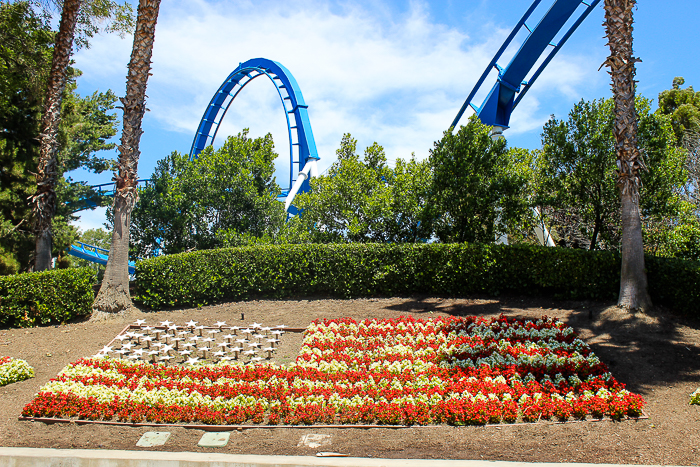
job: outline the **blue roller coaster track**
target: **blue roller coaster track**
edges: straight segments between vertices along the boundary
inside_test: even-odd
[[[452,123],[450,128],[455,128],[468,107],[472,106],[482,123],[500,129],[508,129],[511,114],[542,72],[578,27],[601,1],[597,0],[589,2],[578,0],[556,0],[534,28],[528,26],[527,21],[542,1],[535,0],[514,28],[487,67],[468,96]],[[529,34],[507,66],[503,67],[498,65],[498,61],[521,29],[526,28]],[[481,106],[476,106],[472,101],[494,67],[498,70],[497,79]],[[552,42],[557,35],[571,19],[575,20],[557,43]],[[536,64],[544,56],[544,60],[527,81],[525,79]]]
[[[255,58],[240,64],[226,79],[211,99],[199,124],[190,152],[190,159],[197,157],[206,146],[213,144],[222,121],[231,105],[246,85],[256,78],[264,75],[275,85],[284,110],[287,124],[290,152],[290,163],[289,184],[278,199],[286,201],[285,209],[291,214],[297,214],[297,209],[291,203],[297,193],[309,191],[309,178],[317,175],[316,162],[319,158],[308,114],[308,108],[300,88],[292,74],[280,63],[263,58]],[[110,251],[95,246],[78,242],[69,248],[68,253],[79,258],[105,265]],[[113,196],[115,188],[114,182],[90,187],[103,196]],[[93,201],[83,200],[75,212],[97,206]],[[130,261],[129,268],[130,275],[134,273],[134,263]],[[137,182],[147,182],[150,180],[140,180]]]
[[[452,123],[451,128],[455,129],[467,108],[472,107],[482,123],[492,126],[499,132],[508,128],[511,114],[542,72],[573,33],[601,1],[556,0],[533,29],[527,22],[542,0],[534,0],[491,61],[468,96]],[[293,215],[298,211],[291,203],[296,193],[309,191],[309,178],[317,175],[316,162],[319,158],[308,114],[308,106],[293,75],[280,63],[262,58],[255,58],[240,64],[226,79],[212,98],[199,124],[190,152],[190,158],[196,158],[207,145],[213,144],[222,121],[233,102],[245,86],[257,77],[265,76],[275,85],[285,112],[289,138],[290,160],[289,188],[283,190],[282,197],[286,197],[286,209]],[[79,242],[71,247],[69,254],[98,263],[106,264],[109,251]],[[529,34],[506,67],[501,67],[497,62],[523,27]],[[494,67],[498,70],[497,80],[481,105],[477,106],[472,102]],[[552,42],[566,24],[573,19],[572,23],[556,44]],[[540,65],[526,82],[525,79],[540,59]],[[134,265],[130,262],[129,270],[133,275]],[[100,188],[114,184],[105,184],[92,188]]]
[[[81,242],[76,242],[67,249],[67,253],[78,258],[99,264],[106,265],[108,260],[109,250]],[[95,185],[89,187],[100,196],[113,197],[116,190],[116,183],[110,183]],[[79,212],[86,209],[91,209],[99,205],[92,199],[83,199],[73,208],[73,212]],[[128,266],[129,274],[135,274],[135,261],[129,261]],[[151,180],[145,179],[139,179],[136,184],[147,184]]]
[[[74,256],[94,263],[106,265],[109,257],[109,250],[101,248],[81,242],[76,242],[69,248],[68,253]],[[129,261],[128,266],[129,275],[135,273],[135,261]]]
[[[208,145],[213,144],[222,121],[231,105],[245,86],[258,77],[265,76],[275,85],[285,112],[288,133],[290,153],[290,170],[288,187],[283,189],[282,197],[288,198],[287,209],[291,214],[296,214],[297,210],[291,203],[297,192],[307,192],[310,188],[308,179],[316,174],[316,162],[319,158],[308,114],[308,106],[305,102],[301,90],[292,74],[280,63],[263,58],[255,58],[240,64],[226,79],[212,98],[199,124],[190,152],[190,158],[194,158]],[[302,178],[297,185],[298,177]]]
[[[90,189],[94,191],[97,196],[104,197],[113,197],[116,190],[116,184],[112,182],[103,184],[89,186]],[[73,213],[79,212],[87,209],[91,209],[100,206],[95,200],[88,197],[80,200],[75,205],[69,204],[72,208]],[[138,185],[146,184],[151,181],[148,179],[140,179],[136,181]]]

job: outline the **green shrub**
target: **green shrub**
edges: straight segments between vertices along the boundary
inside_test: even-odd
[[[699,388],[691,394],[690,403],[692,405],[700,405],[700,388]]]
[[[620,266],[619,257],[610,252],[592,252],[522,245],[513,246],[470,244],[308,244],[304,245],[265,245],[194,252],[148,259],[137,263],[137,298],[149,307],[200,305],[223,299],[243,299],[255,296],[278,298],[319,294],[342,297],[382,295],[404,295],[418,293],[452,295],[515,293],[532,295],[545,294],[569,298],[614,298],[617,293]]]
[[[684,260],[675,258],[647,256],[645,262],[648,276],[649,290],[653,303],[659,305],[665,305],[678,312],[688,315],[700,316],[700,268],[700,262]]]
[[[94,297],[93,286],[95,275],[93,271],[87,268],[54,270],[37,273],[29,273],[0,277],[0,327],[29,327],[41,324],[61,323],[76,317],[89,315]]]
[[[462,296],[474,294],[498,295],[502,293],[551,296],[557,298],[614,300],[618,295],[621,264],[619,253],[522,245],[442,244],[356,244],[261,245],[186,253],[159,257],[138,262],[136,266],[137,300],[152,308],[172,306],[197,306],[222,300],[236,300],[258,297],[277,298],[316,295],[346,297],[427,294]],[[697,313],[700,294],[700,263],[648,256],[646,262],[652,300],[686,314]]]

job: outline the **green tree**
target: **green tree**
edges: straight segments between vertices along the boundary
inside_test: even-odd
[[[290,221],[282,233],[296,239],[304,238],[303,231],[308,233],[307,241],[320,242],[415,242],[429,239],[429,234],[421,223],[423,209],[429,181],[429,168],[427,162],[417,162],[413,156],[408,162],[398,158],[394,169],[389,168],[383,147],[376,143],[366,148],[362,159],[357,153],[357,141],[349,134],[345,134],[336,153],[338,158],[329,169],[326,175],[311,180],[311,191],[297,196],[295,203],[302,212],[300,216]]]
[[[566,122],[552,117],[544,126],[542,136],[543,150],[536,156],[537,184],[536,204],[543,208],[556,240],[592,249],[619,249],[621,236],[619,191],[617,183],[615,139],[613,135],[614,115],[613,99],[588,101],[582,101],[573,107]],[[646,225],[652,228],[654,220],[674,215],[679,208],[680,192],[686,180],[686,173],[683,167],[683,153],[673,145],[674,137],[669,118],[650,111],[650,101],[638,97],[637,102],[639,148],[648,168],[644,184],[640,190],[640,209]]]
[[[101,227],[96,229],[88,229],[84,232],[80,232],[80,241],[81,241],[87,244],[96,246],[100,248],[107,249],[109,248],[111,241],[111,233]]]
[[[98,174],[114,168],[115,160],[106,151],[112,151],[117,145],[109,140],[116,135],[118,126],[117,116],[113,113],[117,97],[110,89],[105,92],[96,91],[87,97],[80,97],[76,92],[77,87],[74,80],[81,73],[76,70],[68,84],[62,104],[62,117],[57,137],[59,143],[58,164],[59,181],[55,188],[57,196],[57,206],[56,215],[74,221],[73,211],[86,207],[98,205],[104,201],[99,195],[82,182],[74,182],[67,174],[79,168]],[[54,246],[54,257],[58,247]]]
[[[122,37],[131,32],[134,27],[133,8],[129,2],[119,3],[112,0],[81,0],[81,7],[78,13],[76,21],[74,41],[75,46],[79,48],[89,48],[91,39],[97,34],[102,32],[109,33],[115,33]],[[49,19],[62,12],[63,0],[21,0],[15,3],[24,3],[33,8],[37,15]]]
[[[61,5],[61,13],[58,32],[55,36],[51,66],[47,81],[39,136],[40,150],[38,165],[36,172],[36,192],[31,196],[34,230],[36,235],[35,254],[35,270],[41,271],[51,267],[52,237],[52,221],[56,214],[57,202],[56,186],[60,177],[58,156],[60,145],[58,135],[62,114],[62,101],[69,78],[69,67],[76,31],[78,32],[78,44],[87,45],[87,39],[100,29],[95,23],[115,19],[105,30],[115,29],[122,31],[130,27],[130,7],[126,4],[122,7],[109,0],[64,0],[59,2],[48,2]],[[43,2],[33,2],[41,5]]]
[[[31,206],[26,199],[36,191],[35,172],[39,156],[38,138],[42,112],[43,92],[51,63],[51,50],[54,34],[47,22],[36,14],[26,2],[0,3],[0,222],[3,226],[0,238],[0,262],[6,261],[15,265],[6,272],[15,272],[28,266],[34,241],[31,229]],[[109,91],[82,98],[77,94],[75,80],[80,72],[69,67],[67,84],[62,104],[63,119],[58,129],[57,186],[57,215],[54,235],[57,239],[53,247],[53,256],[58,256],[78,233],[67,224],[79,198],[90,195],[90,190],[83,185],[66,180],[63,174],[80,166],[99,172],[111,166],[111,161],[98,155],[97,151],[114,148],[106,141],[116,133],[116,117],[111,114],[116,96]]]
[[[616,219],[619,211],[617,190],[614,177],[615,163],[614,142],[611,131],[613,119],[612,100],[587,102],[581,100],[570,112],[568,121],[558,120],[553,117],[544,125],[542,137],[543,150],[536,159],[539,185],[536,203],[548,214],[548,222],[557,241],[595,249],[617,243],[619,239]]]
[[[689,130],[685,132],[683,139],[683,148],[687,154],[685,166],[688,172],[688,182],[685,188],[685,196],[690,202],[694,204],[696,213],[700,213],[700,131]]]
[[[35,185],[31,172],[35,171],[37,158],[37,138],[41,111],[41,94],[51,59],[50,46],[53,41],[53,34],[47,22],[33,13],[26,3],[1,3],[0,4],[0,222],[2,226],[0,237],[0,273],[14,273],[28,262],[28,256],[21,253],[32,249],[26,235],[31,229],[31,219],[26,199],[35,191]]]
[[[646,251],[654,255],[672,257],[696,261],[700,261],[700,219],[697,215],[696,207],[690,202],[682,200],[679,205],[678,212],[672,216],[645,219],[644,226],[644,238]]]
[[[504,139],[491,140],[491,128],[481,123],[474,115],[465,126],[461,126],[457,132],[446,131],[440,141],[436,142],[430,154],[432,173],[425,218],[440,242],[475,242],[492,243],[497,235],[507,234],[512,225],[520,224],[529,214],[527,193],[528,187],[527,173],[519,169],[509,154]]]
[[[676,144],[687,150],[686,166],[689,176],[685,194],[686,198],[696,206],[696,210],[700,212],[700,92],[695,92],[692,86],[681,88],[685,81],[683,77],[676,77],[673,81],[672,88],[661,92],[658,97],[659,108],[657,109],[658,113],[670,116],[676,138]]]
[[[673,79],[672,88],[661,92],[658,97],[658,102],[659,106],[657,112],[662,114],[671,116],[671,120],[676,137],[676,141],[677,145],[681,145],[685,134],[688,130],[696,132],[700,131],[700,92],[695,92],[692,86],[681,88],[685,81],[683,77],[677,77]]]
[[[424,214],[426,207],[431,178],[431,170],[428,160],[417,161],[414,154],[409,160],[397,159],[393,172],[390,197],[390,211],[392,215],[386,221],[390,241],[398,243],[403,242],[426,242],[431,236],[428,225],[424,223]]]
[[[150,256],[157,250],[169,254],[192,250],[210,249],[243,242],[239,237],[256,238],[274,235],[281,229],[286,217],[283,205],[275,199],[281,191],[274,178],[274,160],[277,156],[271,135],[254,139],[247,137],[249,131],[245,130],[236,136],[228,138],[220,149],[206,148],[197,158],[190,161],[188,156],[175,152],[158,162],[150,183],[139,191],[140,201],[132,213],[133,252],[139,256]]]

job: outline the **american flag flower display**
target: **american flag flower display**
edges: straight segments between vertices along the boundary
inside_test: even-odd
[[[80,418],[134,422],[228,424],[354,424],[421,425],[431,424],[472,425],[611,417],[616,420],[642,415],[643,398],[626,390],[569,326],[550,318],[528,321],[502,316],[490,319],[476,317],[421,319],[407,317],[385,320],[326,320],[313,322],[308,328],[296,362],[282,367],[256,357],[245,363],[228,358],[216,364],[200,364],[198,357],[189,357],[185,364],[172,366],[112,358],[82,359],[66,367],[57,377],[44,386],[22,414],[27,417]]]

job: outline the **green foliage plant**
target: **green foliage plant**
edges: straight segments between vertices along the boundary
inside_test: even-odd
[[[40,325],[64,323],[74,318],[86,316],[91,313],[91,307],[94,296],[93,287],[95,276],[93,271],[87,268],[74,268],[53,270],[37,273],[26,273],[0,277],[0,327],[29,327]]]
[[[417,161],[414,156],[408,160],[398,159],[393,169],[389,167],[383,147],[376,143],[366,148],[362,157],[357,154],[357,141],[349,134],[345,134],[336,153],[338,157],[325,175],[311,180],[311,191],[297,196],[294,203],[303,213],[288,224],[282,233],[285,238],[303,238],[302,232],[307,231],[306,240],[313,242],[325,243],[334,242],[389,242],[396,243],[425,241],[431,236],[421,223],[430,177],[430,170],[427,161]]]
[[[685,81],[684,77],[674,77],[672,84],[672,88],[661,92],[658,97],[658,102],[659,106],[656,112],[665,115],[670,116],[673,129],[676,137],[677,145],[681,145],[684,136],[687,131],[700,131],[700,92],[695,92],[692,86],[681,88]]]
[[[616,186],[616,163],[615,142],[612,131],[614,116],[612,98],[607,100],[581,101],[575,105],[566,121],[552,117],[544,126],[542,136],[543,149],[537,153],[534,161],[536,186],[535,203],[547,214],[547,221],[556,240],[562,240],[568,245],[576,244],[591,249],[619,249],[621,230],[619,214],[620,203],[619,192]],[[652,228],[655,223],[666,217],[677,215],[680,208],[681,193],[687,178],[683,151],[674,146],[674,137],[669,118],[650,111],[650,101],[640,97],[636,101],[638,116],[638,143],[647,168],[642,175],[643,182],[640,192],[640,210],[645,225]]]
[[[446,295],[453,296],[513,294],[572,299],[615,299],[619,289],[620,255],[615,251],[593,251],[522,244],[517,245],[416,243],[376,244],[372,243],[326,244],[264,244],[163,256],[138,261],[136,265],[137,300],[154,310],[175,306],[198,306],[225,300],[319,296],[344,298],[370,296],[406,296],[414,294]],[[698,316],[700,311],[700,263],[648,255],[646,260],[651,296],[655,303],[666,305],[680,313]]]
[[[311,295],[342,297],[382,295],[405,295],[417,293],[459,295],[482,293],[514,293],[535,294],[542,293],[575,298],[587,297],[612,298],[615,291],[614,282],[618,274],[619,258],[613,253],[605,252],[590,254],[584,251],[523,245],[509,246],[503,245],[418,243],[388,244],[358,243],[342,244],[313,244],[261,245],[186,253],[153,258],[137,262],[136,280],[139,300],[151,307],[200,305],[226,299],[239,300],[258,296],[272,298]]]
[[[507,233],[509,224],[518,223],[528,214],[527,177],[523,171],[514,170],[504,139],[492,140],[490,127],[482,124],[474,115],[465,126],[461,126],[456,132],[446,131],[441,139],[430,152],[430,164],[432,173],[424,220],[442,243],[458,242],[493,242],[497,236]]]
[[[132,251],[139,257],[151,256],[157,249],[166,254],[223,247],[235,235],[248,235],[259,237],[277,232],[283,225],[286,217],[283,204],[274,199],[281,191],[274,177],[274,160],[277,156],[271,135],[254,139],[248,137],[248,130],[244,131],[236,136],[229,137],[221,148],[215,150],[209,146],[190,162],[188,155],[175,152],[158,162],[149,184],[139,192],[140,202],[135,206],[131,219]]]
[[[667,306],[675,311],[695,318],[700,317],[700,262],[674,258],[646,255],[645,262],[648,278],[649,292],[654,303]]]
[[[38,137],[45,87],[51,63],[51,54],[55,34],[46,18],[33,12],[32,2],[0,2],[0,167],[0,274],[10,274],[27,268],[34,239],[31,230],[31,214],[28,199],[36,190],[36,176],[39,153]],[[66,247],[79,236],[76,228],[71,227],[72,213],[79,205],[79,200],[89,199],[98,203],[99,197],[84,184],[73,182],[66,174],[80,167],[98,173],[113,168],[113,160],[102,155],[116,146],[108,141],[117,132],[117,121],[113,111],[116,97],[111,91],[97,92],[85,97],[78,96],[76,81],[81,71],[69,67],[67,84],[61,106],[61,121],[57,138],[59,143],[57,192],[58,204],[53,226],[53,256],[61,256]],[[92,4],[111,3],[100,0]]]
[[[644,226],[644,235],[645,249],[650,253],[657,256],[670,257],[688,260],[700,261],[700,219],[695,205],[689,201],[681,200],[677,215],[660,217],[653,219],[647,219]]]
[[[0,356],[0,387],[16,382],[22,381],[31,378],[35,376],[35,371],[26,361],[19,359],[10,359],[10,361],[2,364],[3,358]]]
[[[34,13],[26,2],[1,2],[0,7],[0,223],[0,262],[3,266],[1,273],[14,273],[29,262],[28,253],[32,248],[30,209],[26,199],[34,192],[36,185],[32,172],[36,171],[39,126],[41,117],[43,89],[51,62],[51,45],[53,41],[53,33],[47,21]]]
[[[122,38],[128,33],[132,33],[134,26],[133,9],[130,3],[126,2],[120,4],[112,0],[83,0],[77,18],[75,45],[79,48],[89,48],[89,41],[97,34],[102,32],[118,34]],[[61,13],[62,0],[28,0],[23,2],[33,7],[41,15],[49,19],[54,13]]]
[[[690,400],[690,404],[693,405],[700,405],[700,388],[699,388],[691,394]]]

